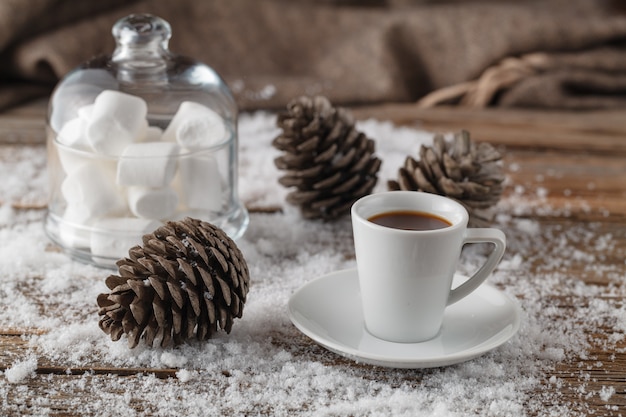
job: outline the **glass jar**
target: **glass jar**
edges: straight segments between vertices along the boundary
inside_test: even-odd
[[[167,50],[171,31],[167,21],[148,14],[126,16],[114,25],[112,32],[118,44],[112,55],[93,59],[78,67],[62,79],[53,92],[48,111],[47,139],[50,192],[45,228],[49,238],[75,259],[101,266],[114,267],[117,260],[128,255],[129,248],[141,242],[141,237],[157,228],[164,221],[193,217],[215,224],[235,240],[243,234],[249,222],[248,213],[238,198],[237,187],[237,107],[227,86],[213,69],[189,58],[176,55]]]

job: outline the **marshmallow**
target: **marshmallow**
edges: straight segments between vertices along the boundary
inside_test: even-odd
[[[63,215],[63,221],[58,223],[59,232],[58,236],[61,243],[65,246],[72,248],[90,248],[90,232],[88,224],[88,219],[86,213],[82,206],[68,205]]]
[[[177,180],[177,185],[180,190],[181,198],[183,205],[191,209],[199,209],[219,212],[222,208],[223,198],[222,183],[217,162],[214,157],[207,155],[200,156],[192,156],[181,158],[179,162],[179,170],[180,174]]]
[[[84,163],[68,174],[61,186],[61,192],[69,206],[75,207],[75,213],[80,213],[80,220],[92,219],[110,214],[120,213],[126,211],[126,202],[114,183],[114,172],[108,164],[91,162],[92,163]]]
[[[177,144],[166,142],[147,142],[145,143],[135,143],[127,146],[122,153],[119,159],[117,167],[117,184],[125,186],[137,186],[158,188],[167,186],[171,181],[176,171],[177,157],[179,149]]]
[[[58,155],[61,166],[66,175],[70,175],[77,169],[86,163],[90,163],[91,159],[88,154],[83,151],[78,150],[60,145],[55,147],[58,152]]]
[[[196,150],[210,147],[223,142],[225,140],[227,132],[226,126],[222,117],[211,109],[198,103],[186,101],[181,103],[180,107],[170,123],[163,133],[163,140],[172,142],[176,141],[182,147],[191,150]]]
[[[163,131],[160,127],[156,126],[148,126],[146,129],[144,134],[145,136],[139,139],[138,142],[157,142],[161,141],[161,138]]]
[[[93,222],[93,218],[89,209],[84,205],[76,202],[72,202],[67,204],[67,206],[64,212],[63,219],[68,223],[73,223],[75,228],[86,227]]]
[[[78,113],[78,117],[85,121],[89,121],[91,119],[91,115],[93,111],[94,103],[87,105],[78,108],[77,113]]]
[[[144,135],[147,127],[146,119],[147,111],[147,104],[142,98],[112,90],[105,90],[96,97],[87,128],[87,137],[91,145],[96,152],[107,155],[120,155],[126,146]]]
[[[148,219],[165,219],[172,216],[175,212],[178,204],[178,196],[174,190],[168,187],[164,188],[129,187],[127,193],[127,197],[130,210],[135,216]]]
[[[58,134],[57,139],[58,142],[66,146],[81,150],[89,150],[91,147],[86,135],[86,130],[87,122],[78,116],[77,118],[72,119],[65,123]]]
[[[90,151],[90,145],[86,138],[85,127],[86,129],[86,122],[80,118],[74,118],[63,125],[63,126],[56,138],[58,145],[54,147],[57,150],[59,159],[64,172],[68,174],[72,172],[81,165],[89,161],[89,156],[85,153]]]
[[[67,121],[77,116],[77,110],[83,106],[93,102],[99,93],[106,89],[118,89],[118,83],[114,76],[108,71],[104,69],[83,69],[80,71],[75,71],[69,74],[61,84],[57,88],[51,98],[51,107],[53,110],[50,116],[50,125],[57,133]]]
[[[105,218],[97,220],[93,225],[93,229],[90,238],[90,247],[92,255],[96,257],[106,257],[118,259],[128,255],[128,250],[134,246],[142,243],[142,236],[153,231],[162,225],[160,222],[146,219],[127,217],[120,217],[118,218]]]

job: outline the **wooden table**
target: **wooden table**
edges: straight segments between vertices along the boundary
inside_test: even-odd
[[[503,202],[511,207],[513,218],[525,218],[538,222],[540,228],[558,225],[562,230],[588,225],[588,240],[568,243],[567,250],[575,251],[596,238],[610,234],[612,241],[601,260],[602,264],[613,272],[612,278],[591,269],[583,262],[551,262],[539,253],[534,255],[532,270],[546,274],[553,272],[568,273],[573,281],[600,288],[599,297],[610,299],[614,306],[624,306],[626,297],[626,110],[573,113],[514,110],[476,110],[445,108],[421,110],[410,105],[389,104],[353,109],[357,118],[375,117],[381,120],[389,119],[397,124],[443,131],[468,129],[474,138],[498,145],[504,152],[509,179]],[[587,357],[566,358],[544,374],[537,396],[545,392],[558,392],[558,404],[546,399],[543,409],[526,410],[529,415],[545,415],[562,405],[585,414],[618,416],[626,414],[626,340],[623,336],[626,323],[619,324],[600,324],[600,334],[587,333],[578,335],[590,342]],[[16,146],[44,146],[45,102],[37,102],[0,115],[0,154],[6,157],[8,150]],[[39,362],[37,376],[28,381],[28,401],[35,402],[45,386],[74,378],[88,370],[93,381],[112,377],[134,379],[139,373],[152,372],[161,378],[175,377],[175,369],[122,369],[96,364],[86,369],[71,369],[71,373],[54,362]],[[6,370],[27,346],[24,336],[38,330],[17,328],[3,322],[0,331],[0,370]],[[547,295],[544,302],[549,301],[556,308],[555,321],[594,301],[587,296],[572,294]],[[89,391],[78,393],[60,393],[52,399],[54,415],[75,416],[66,399],[79,393],[89,400]],[[41,210],[45,203],[18,201],[3,201],[21,210]],[[305,346],[299,351],[305,355],[318,353],[322,349],[303,337],[297,341]],[[523,198],[530,210],[515,213],[515,202]],[[346,364],[345,359],[330,355],[325,357],[327,364]],[[603,398],[585,393],[598,392],[611,386],[612,394]],[[545,244],[553,235],[538,234],[535,238]],[[617,335],[611,344],[602,343],[608,335]],[[16,392],[9,389],[7,396],[9,403]],[[616,271],[623,279],[622,283],[614,281]],[[611,288],[610,294],[602,295],[603,287]],[[275,340],[274,343],[288,344],[289,340]],[[555,376],[561,383],[555,385]]]

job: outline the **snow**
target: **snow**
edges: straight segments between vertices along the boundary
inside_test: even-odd
[[[6,369],[4,373],[7,381],[11,384],[16,384],[25,382],[29,378],[33,376],[37,368],[37,357],[33,355],[23,360],[15,362],[10,368]]]
[[[247,206],[280,208],[272,213],[252,213],[249,231],[237,242],[250,268],[251,288],[242,319],[235,321],[231,335],[219,334],[208,342],[189,344],[170,349],[128,348],[124,340],[114,343],[98,327],[96,296],[107,291],[104,281],[110,271],[74,262],[52,248],[46,239],[42,224],[44,212],[11,209],[7,203],[0,206],[0,323],[4,328],[41,329],[44,333],[27,336],[27,356],[15,359],[0,380],[1,409],[13,412],[24,411],[21,400],[34,397],[26,388],[39,362],[74,370],[103,366],[123,368],[172,369],[171,378],[160,378],[150,372],[124,377],[82,371],[68,379],[46,374],[36,378],[49,379],[26,411],[38,415],[53,415],[59,391],[74,394],[68,400],[73,412],[82,415],[100,415],[105,408],[109,415],[138,415],[136,410],[155,416],[254,415],[369,416],[522,416],[528,413],[542,415],[545,404],[554,404],[549,413],[562,416],[584,415],[584,410],[571,410],[559,400],[559,390],[543,390],[545,383],[560,388],[562,380],[549,374],[559,362],[587,359],[592,343],[604,343],[608,349],[623,340],[626,329],[626,307],[614,297],[626,277],[623,268],[601,265],[603,254],[614,247],[613,232],[594,222],[565,229],[559,222],[542,222],[522,217],[539,208],[521,194],[531,192],[543,200],[547,195],[546,189],[512,185],[513,193],[499,204],[495,226],[506,232],[509,245],[504,259],[488,282],[517,299],[522,308],[522,323],[519,333],[504,345],[476,359],[450,367],[425,370],[399,370],[362,365],[340,357],[312,343],[290,323],[285,309],[290,296],[303,284],[328,272],[354,266],[351,229],[348,217],[333,223],[306,221],[284,199],[287,191],[277,184],[279,173],[272,161],[279,153],[270,146],[277,133],[274,116],[265,113],[243,114],[240,121],[240,196]],[[416,155],[420,145],[431,143],[431,133],[374,120],[359,122],[358,128],[377,141],[377,152],[383,163],[375,192],[385,190],[387,179],[394,179],[407,154]],[[46,152],[30,147],[15,157],[10,184],[0,185],[0,201],[9,202],[24,194],[36,202],[45,196],[45,177],[23,161],[31,159],[39,165]],[[481,244],[465,248],[459,271],[472,272],[487,256]],[[569,275],[570,267],[589,264],[589,274],[601,274],[610,284],[602,286],[587,284]],[[555,295],[583,303],[563,314],[563,308],[553,304]],[[607,402],[616,393],[614,387],[606,386],[592,394]],[[603,328],[612,328],[611,334],[602,337]],[[586,334],[597,335],[597,340],[580,337]],[[581,369],[581,381],[589,370]],[[539,206],[546,213],[551,207]]]

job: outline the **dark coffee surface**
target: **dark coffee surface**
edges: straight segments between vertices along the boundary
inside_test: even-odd
[[[368,220],[376,224],[387,227],[406,230],[436,230],[451,226],[451,223],[440,217],[430,213],[414,211],[391,211],[371,216]]]

